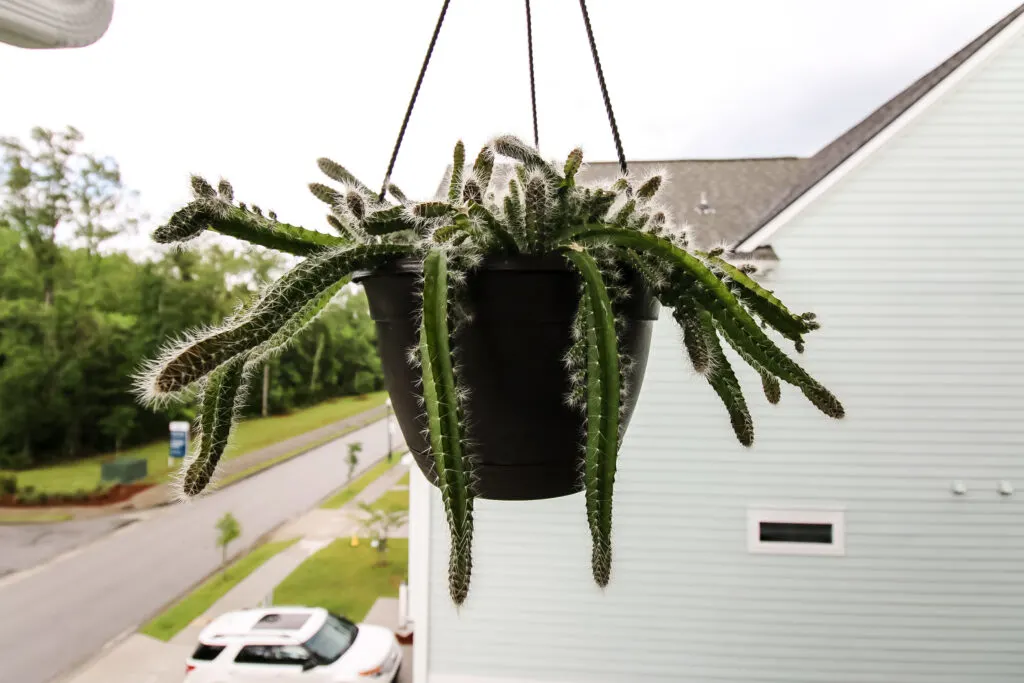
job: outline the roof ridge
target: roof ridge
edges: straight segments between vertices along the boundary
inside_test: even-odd
[[[794,202],[895,121],[929,92],[943,81],[1024,13],[1024,2],[938,65],[913,82],[810,157],[810,164],[805,176],[787,192],[755,223],[750,231],[737,244],[750,238],[780,214]]]
[[[722,157],[650,159],[629,159],[628,164],[673,163],[718,163],[741,162],[780,161],[807,161],[812,157],[791,155],[785,156],[768,156],[758,157],[754,156],[744,157]],[[603,165],[618,165],[618,161],[608,160],[599,161],[584,161],[588,165],[592,166]]]

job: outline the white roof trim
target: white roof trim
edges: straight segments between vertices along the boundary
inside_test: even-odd
[[[431,509],[435,490],[413,461],[409,470],[409,489],[410,503],[408,528],[409,544],[408,588],[410,595],[409,615],[413,623],[415,645],[412,660],[408,665],[412,667],[412,679],[417,682],[429,680],[430,597],[431,575]],[[443,582],[445,577],[437,577]]]
[[[977,68],[997,53],[1018,35],[1024,28],[1024,14],[1012,22],[898,117],[853,154],[801,195],[781,212],[753,234],[736,245],[735,252],[748,252],[765,245],[774,234],[862,163],[968,76]]]

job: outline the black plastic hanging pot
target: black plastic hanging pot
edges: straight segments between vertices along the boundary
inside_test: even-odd
[[[475,495],[482,498],[504,500],[534,500],[568,495],[582,489],[581,466],[585,421],[580,411],[565,404],[570,387],[564,359],[571,344],[571,329],[580,299],[579,278],[560,257],[520,256],[488,260],[468,277],[468,302],[473,319],[452,338],[459,366],[459,382],[469,390],[469,413],[463,426],[474,460]],[[356,273],[352,279],[364,285],[375,325],[386,386],[406,442],[423,474],[437,486],[437,473],[428,449],[426,416],[422,407],[420,369],[409,364],[409,351],[419,343],[421,263],[415,259],[405,259],[373,272]],[[622,349],[633,361],[628,379],[630,393],[624,401],[622,423],[625,430],[641,387],[654,323],[660,307],[639,276],[629,273],[626,278],[631,294],[615,311],[629,321]]]

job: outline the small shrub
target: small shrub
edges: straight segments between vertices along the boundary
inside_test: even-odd
[[[13,495],[17,493],[18,489],[17,480],[17,476],[13,474],[0,474],[0,495]]]
[[[34,494],[36,489],[34,485],[27,485],[21,489],[22,492],[29,495]]]
[[[37,503],[43,505],[47,504],[50,500],[50,495],[45,492],[39,492],[36,496]]]
[[[25,490],[16,493],[15,502],[20,505],[35,505],[37,502],[37,498],[36,493]]]
[[[87,502],[89,498],[89,494],[84,488],[79,488],[73,493],[71,497],[73,502],[80,503]]]

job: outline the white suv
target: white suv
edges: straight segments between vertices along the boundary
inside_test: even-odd
[[[402,661],[402,652],[393,631],[382,627],[355,623],[321,608],[295,607],[271,607],[230,612],[220,616],[202,630],[197,648],[187,661],[185,683],[263,683],[267,681],[302,681],[312,683],[390,682],[396,680]]]

